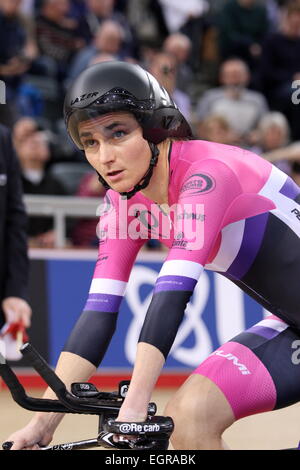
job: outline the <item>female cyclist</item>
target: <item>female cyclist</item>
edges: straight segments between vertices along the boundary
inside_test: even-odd
[[[140,335],[131,383],[118,417],[118,421],[144,421],[153,389],[172,345],[193,290],[204,268],[218,272],[228,278],[273,314],[229,341],[208,357],[191,375],[167,405],[166,413],[174,418],[175,426],[172,442],[175,449],[223,449],[222,432],[236,420],[245,416],[290,405],[300,399],[300,365],[293,357],[300,334],[300,290],[298,286],[300,275],[300,188],[285,174],[257,155],[239,148],[192,139],[190,127],[167,93],[152,76],[139,66],[115,61],[98,64],[87,69],[75,80],[66,97],[64,110],[67,129],[75,144],[84,151],[87,159],[97,172],[100,180],[108,189],[99,224],[99,254],[86,305],[61,354],[56,371],[65,383],[87,380],[100,364],[115,329],[118,311],[136,255],[147,239],[155,236],[170,249],[158,277]],[[37,413],[27,426],[9,437],[14,443],[13,449],[35,449],[50,442],[61,417],[55,414]],[[45,397],[53,398],[52,392],[47,390]]]

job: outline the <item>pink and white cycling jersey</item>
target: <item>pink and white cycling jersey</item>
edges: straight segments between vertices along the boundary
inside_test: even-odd
[[[140,192],[128,201],[122,200],[118,193],[111,190],[107,191],[106,204],[100,224],[100,232],[108,234],[107,238],[100,238],[98,258],[85,311],[117,312],[135,259],[146,238],[155,237],[168,247],[169,251],[156,281],[153,296],[165,292],[172,292],[179,302],[183,293],[192,292],[204,268],[219,272],[230,279],[269,310],[291,324],[300,324],[299,308],[300,294],[290,295],[297,282],[293,278],[296,266],[300,266],[298,243],[300,232],[300,188],[285,174],[262,158],[248,151],[235,147],[203,141],[173,141],[169,157],[169,178],[168,203],[171,208],[177,205],[177,212],[173,211],[168,215],[161,212],[157,206]],[[161,296],[159,301],[154,307],[164,312],[167,306]],[[272,284],[268,279],[268,273],[272,273]],[[139,229],[144,238],[137,236]]]
[[[148,238],[157,238],[170,249],[158,275],[140,335],[139,341],[150,344],[160,350],[164,357],[168,355],[183,317],[186,306],[204,269],[213,270],[228,278],[273,314],[235,337],[212,353],[194,372],[206,377],[216,384],[226,397],[236,419],[255,413],[291,405],[300,400],[300,383],[299,360],[292,360],[293,349],[299,345],[300,306],[300,189],[291,178],[257,155],[239,148],[201,141],[173,142],[169,154],[168,210],[159,206],[139,192],[127,202],[112,190],[108,191],[99,225],[99,255],[86,305],[64,349],[82,356],[98,367],[115,330],[119,308],[136,255]]]

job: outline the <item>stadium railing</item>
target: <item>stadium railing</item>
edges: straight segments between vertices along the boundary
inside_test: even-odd
[[[71,196],[55,196],[33,195],[26,195],[24,197],[24,202],[28,216],[38,216],[53,217],[54,221],[55,239],[55,248],[64,248],[66,245],[66,220],[68,217],[75,218],[88,218],[97,217],[99,206],[103,200],[101,197],[97,198],[91,198]]]

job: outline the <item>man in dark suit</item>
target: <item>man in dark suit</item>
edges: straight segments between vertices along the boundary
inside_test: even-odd
[[[27,286],[29,267],[27,253],[26,227],[27,219],[22,200],[22,190],[19,166],[13,147],[9,130],[0,124],[0,330],[4,323],[9,323],[22,322],[25,328],[30,327],[31,309],[27,301]]]

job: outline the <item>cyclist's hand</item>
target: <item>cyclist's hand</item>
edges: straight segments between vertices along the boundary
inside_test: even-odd
[[[48,445],[51,441],[53,436],[50,432],[43,427],[38,424],[29,423],[28,425],[10,435],[5,441],[14,442],[10,450],[39,450],[40,446],[44,446]]]
[[[142,422],[146,420],[148,416],[143,413],[137,413],[133,410],[126,410],[124,406],[124,404],[120,409],[118,416],[115,421],[126,422]],[[115,434],[113,437],[114,442],[120,442],[126,440],[135,439],[136,437],[137,436],[127,435],[123,435]]]

